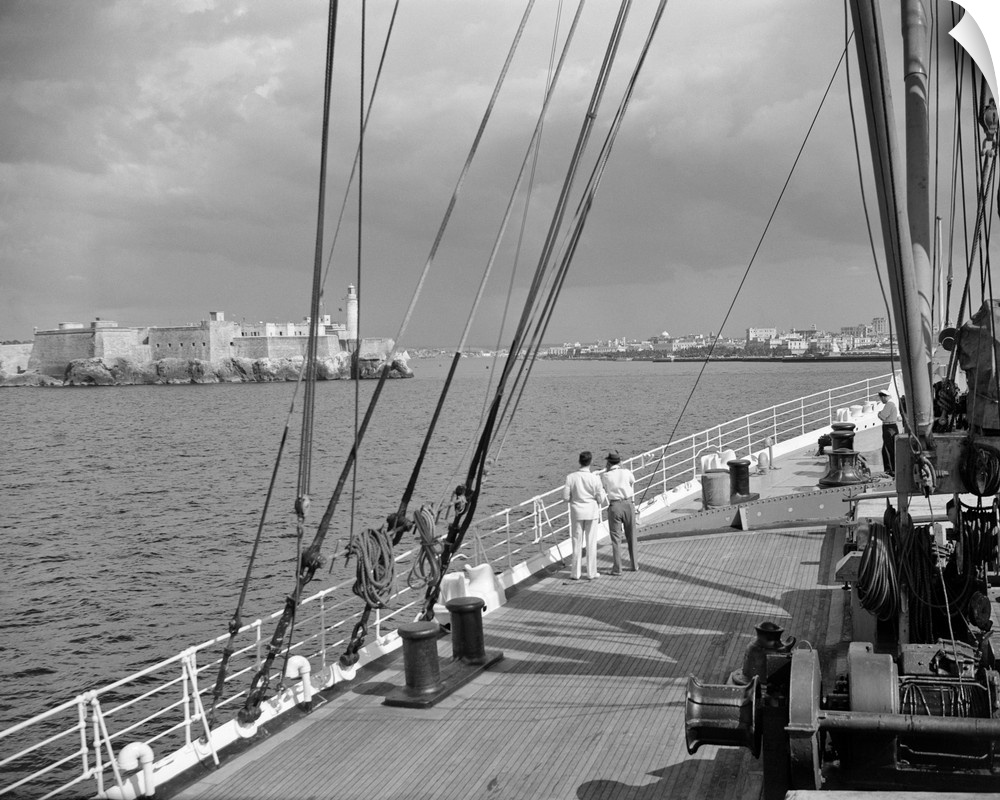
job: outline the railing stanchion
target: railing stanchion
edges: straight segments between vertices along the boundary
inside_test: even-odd
[[[191,702],[192,702],[189,684],[189,678],[194,684],[194,676],[189,674],[190,670],[187,658],[181,658],[181,665],[182,701],[184,722],[184,738],[186,747],[191,745],[191,727],[192,723]]]
[[[508,507],[504,512],[507,546],[507,565],[508,569],[512,568],[512,553],[513,545],[511,539],[510,514],[510,508]],[[489,557],[486,563],[490,563]]]
[[[89,749],[87,741],[87,721],[86,702],[81,694],[77,699],[77,706],[78,726],[82,759],[83,774],[87,775],[90,769],[89,762]]]
[[[320,596],[319,601],[320,608],[319,611],[320,629],[319,634],[319,644],[321,663],[321,669],[326,669],[327,665],[327,656],[326,635],[327,631],[326,618],[326,599],[327,595],[325,593]]]

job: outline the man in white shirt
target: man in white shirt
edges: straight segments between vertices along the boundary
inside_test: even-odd
[[[627,543],[633,572],[638,571],[637,549],[634,534],[635,523],[634,496],[634,476],[632,472],[621,465],[621,458],[617,450],[611,450],[606,457],[606,468],[600,475],[609,500],[608,522],[612,546],[613,563],[612,575],[621,575],[621,543],[623,535]]]
[[[607,498],[600,477],[590,469],[592,455],[590,451],[582,451],[579,456],[580,468],[567,476],[562,498],[568,503],[573,546],[572,579],[579,580],[581,576],[582,551],[585,544],[587,551],[587,573],[590,580],[598,579],[596,552],[596,540],[597,528],[594,522],[600,519],[601,507]]]
[[[895,470],[895,441],[899,431],[899,414],[896,406],[887,391],[878,392],[879,401],[885,403],[876,416],[882,421],[882,457],[884,470],[889,476],[894,476]]]

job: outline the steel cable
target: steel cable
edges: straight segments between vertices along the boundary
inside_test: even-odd
[[[884,524],[872,523],[869,529],[869,541],[862,554],[856,586],[858,599],[862,607],[882,621],[894,620],[899,610],[899,589],[895,563],[895,551],[889,529]]]

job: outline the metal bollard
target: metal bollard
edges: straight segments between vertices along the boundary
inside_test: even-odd
[[[403,641],[403,653],[406,693],[410,695],[422,695],[439,691],[442,687],[437,649],[437,640],[440,630],[438,623],[431,621],[421,621],[399,625],[398,632]]]
[[[450,599],[446,604],[451,620],[452,651],[453,659],[472,665],[483,664],[486,660],[486,654],[482,621],[482,616],[486,601],[479,597],[467,596]]]

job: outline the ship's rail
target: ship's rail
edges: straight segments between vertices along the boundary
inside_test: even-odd
[[[123,771],[121,749],[135,742],[156,752],[156,781],[168,780],[199,762],[217,761],[218,749],[257,730],[240,728],[232,718],[245,701],[249,682],[266,657],[270,630],[282,611],[240,628],[216,708],[217,718],[229,721],[209,731],[208,714],[228,632],[108,685],[84,694],[0,732],[0,797],[46,798],[84,794],[125,798],[139,796],[139,773],[129,776]],[[732,450],[739,457],[758,454],[773,445],[823,428],[835,420],[838,410],[865,403],[893,377],[886,374],[781,403],[677,440],[624,461],[636,476],[636,496],[641,502],[658,498],[698,477],[705,453]],[[569,518],[560,487],[485,518],[473,525],[452,565],[491,563],[494,572],[505,572],[569,539]],[[352,677],[356,668],[344,669],[337,663],[362,612],[346,581],[305,598],[298,609],[289,655],[308,658],[312,685],[322,688]],[[369,644],[362,651],[362,664],[398,647],[397,623],[412,620],[422,605],[423,590],[409,588],[405,575],[420,553],[418,547],[396,555],[397,582],[389,610],[377,611]],[[264,703],[266,720],[305,700],[305,681],[283,677],[286,660],[276,658],[270,677],[273,697]],[[226,727],[229,738],[218,734]]]

